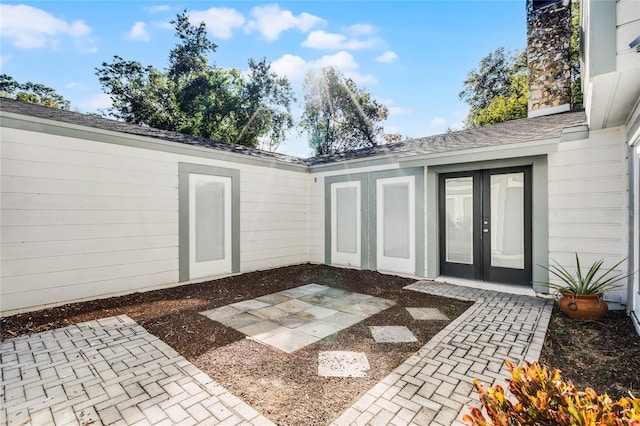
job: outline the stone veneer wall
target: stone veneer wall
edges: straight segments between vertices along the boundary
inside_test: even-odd
[[[571,78],[570,55],[571,21],[571,0],[541,1],[527,0],[527,38],[528,77],[528,109],[530,114],[535,111],[571,103]],[[538,8],[534,8],[534,3],[541,4]]]

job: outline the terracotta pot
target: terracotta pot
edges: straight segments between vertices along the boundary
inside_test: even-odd
[[[583,295],[567,293],[562,293],[564,296],[559,299],[559,305],[563,313],[569,317],[575,319],[601,319],[607,314],[608,306],[606,302],[602,301],[602,294],[588,295]]]

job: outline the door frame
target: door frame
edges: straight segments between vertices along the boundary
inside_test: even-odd
[[[529,149],[525,147],[516,147],[512,149],[483,151],[470,154],[459,154],[405,162],[406,165],[421,165],[426,166],[426,198],[425,202],[427,222],[426,220],[426,278],[436,279],[440,276],[439,261],[439,228],[437,219],[438,211],[438,174],[469,170],[531,165],[532,169],[532,207],[533,211],[532,260],[533,290],[542,293],[548,292],[548,287],[542,283],[549,281],[549,274],[545,267],[549,267],[549,192],[547,151],[552,151],[554,145],[541,149]]]
[[[377,171],[349,173],[349,170],[341,170],[341,174],[325,176],[323,184],[324,190],[324,234],[325,238],[324,251],[325,264],[331,265],[335,264],[332,259],[331,212],[332,207],[331,196],[331,184],[339,182],[354,181],[360,181],[361,187],[361,268],[367,270],[377,270],[377,231],[376,227],[377,207],[375,194],[376,180],[404,176],[415,176],[415,271],[411,274],[420,277],[425,276],[425,180],[425,170],[424,165]]]
[[[440,273],[449,276],[449,275],[466,279],[480,279],[483,265],[480,263],[481,257],[477,255],[482,251],[480,238],[476,238],[481,225],[480,204],[475,202],[472,205],[472,224],[473,228],[472,239],[472,253],[473,251],[472,263],[467,264],[446,262],[446,240],[444,231],[446,228],[446,212],[445,214],[446,203],[445,180],[448,178],[459,178],[470,177],[473,179],[472,190],[473,201],[481,198],[480,186],[478,182],[480,171],[476,170],[439,174],[438,183],[438,222],[440,231],[439,242],[439,257]]]
[[[439,273],[445,275],[452,275],[458,278],[526,285],[532,285],[534,272],[532,267],[533,263],[533,210],[532,206],[533,194],[533,166],[525,164],[505,167],[496,167],[441,173],[437,174],[437,198],[438,202],[437,213],[439,230],[438,237],[438,257]],[[524,173],[524,227],[523,231],[524,247],[524,269],[516,269],[491,266],[491,232],[487,232],[493,224],[490,217],[491,211],[491,195],[490,190],[491,176],[510,173]],[[445,193],[445,179],[457,177],[473,177],[473,262],[469,264],[456,264],[446,262],[445,211],[446,204]]]
[[[186,282],[192,280],[190,270],[190,215],[189,176],[192,174],[209,175],[221,177],[227,177],[231,179],[231,236],[231,273],[240,272],[240,170],[198,164],[178,162],[178,247],[179,251],[178,262],[178,282]]]

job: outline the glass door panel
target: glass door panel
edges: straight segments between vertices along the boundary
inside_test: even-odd
[[[218,275],[232,272],[231,251],[231,178],[208,175],[189,174],[189,279]]]
[[[446,239],[445,248],[446,262],[466,264],[473,264],[473,177],[468,177],[450,178],[445,180],[445,231]]]
[[[409,223],[410,219],[409,210],[409,189],[408,184],[391,184],[383,186],[384,196],[383,233],[384,231],[384,256],[407,259],[410,255],[410,236]]]
[[[335,183],[331,185],[331,263],[341,265],[359,267],[361,266],[361,204],[360,181],[348,182]]]
[[[524,241],[524,173],[509,173],[507,174],[495,174],[490,176],[491,206],[491,266],[518,269],[524,269],[525,264]]]

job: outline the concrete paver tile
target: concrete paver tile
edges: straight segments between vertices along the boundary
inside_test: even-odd
[[[367,372],[370,368],[366,354],[362,353],[346,351],[327,351],[325,352],[320,352],[318,358],[318,375],[322,377],[367,377]]]
[[[308,334],[302,333],[296,330],[287,329],[287,331],[274,335],[262,340],[262,342],[281,350],[287,353],[291,353],[318,340],[316,337]]]
[[[373,339],[378,343],[397,343],[414,342],[418,340],[407,327],[403,326],[369,326]]]
[[[423,308],[407,307],[406,309],[414,320],[440,320],[449,321],[450,319],[436,308]]]

